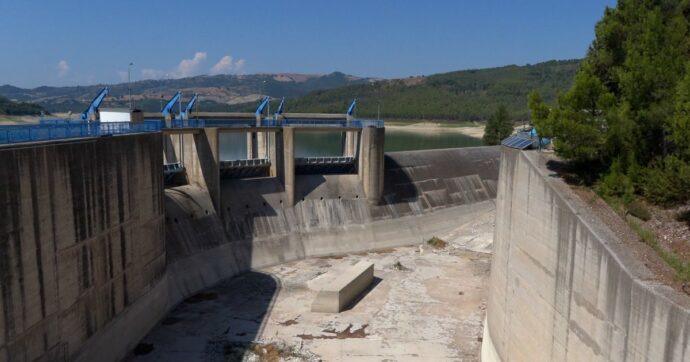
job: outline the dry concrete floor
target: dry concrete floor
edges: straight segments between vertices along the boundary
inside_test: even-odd
[[[444,249],[434,249],[429,245],[399,248],[334,257],[313,258],[284,264],[240,275],[190,298],[175,309],[142,341],[132,359],[138,361],[321,361],[478,361],[480,349],[491,255],[485,252],[492,238],[493,212],[442,236],[449,242]],[[343,264],[365,259],[375,263],[375,280],[369,290],[347,310],[339,314],[312,313],[309,308],[317,292],[313,290]]]

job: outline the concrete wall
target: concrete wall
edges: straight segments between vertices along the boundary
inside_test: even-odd
[[[160,135],[134,135],[3,147],[0,151],[0,361],[65,360],[77,359],[118,358],[112,351],[125,351],[133,346],[165,312],[165,305],[146,303],[147,307],[136,323],[112,327],[118,317],[141,309],[141,300],[150,299],[159,289],[165,277],[165,261],[162,162],[162,144]],[[107,341],[107,332],[119,331],[116,338]]]
[[[497,201],[497,212],[489,297],[482,356],[484,361],[582,361],[611,360],[690,361],[690,298],[662,285],[650,281],[650,274],[646,267],[633,258],[612,232],[592,215],[587,208],[560,179],[552,177],[537,152],[521,152],[504,148],[501,161]]]

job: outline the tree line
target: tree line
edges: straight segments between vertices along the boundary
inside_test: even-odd
[[[620,0],[615,8],[607,8],[595,31],[596,36],[574,79],[573,85],[554,102],[548,101],[540,90],[529,94],[528,104],[533,122],[542,136],[554,137],[557,154],[570,161],[587,182],[598,182],[602,191],[608,195],[629,200],[638,194],[657,204],[675,204],[690,201],[690,90],[690,2],[678,0]]]
[[[0,97],[0,115],[37,115],[42,113],[43,108],[35,104],[23,102],[14,102],[4,97]]]

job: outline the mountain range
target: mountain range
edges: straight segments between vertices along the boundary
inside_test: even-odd
[[[581,60],[549,61],[532,65],[511,65],[502,67],[456,71],[431,75],[387,80],[383,79],[359,77],[338,72],[322,75],[282,73],[272,74],[199,76],[179,79],[145,80],[131,83],[132,98],[137,108],[152,112],[160,110],[163,104],[178,90],[183,91],[183,103],[195,92],[201,96],[197,109],[204,111],[253,111],[264,95],[271,95],[276,103],[283,97],[287,97],[286,112],[316,112],[343,113],[352,99],[358,99],[357,116],[362,118],[405,119],[424,119],[478,121],[487,120],[501,104],[506,107],[512,120],[528,119],[527,96],[532,90],[538,90],[547,102],[552,102],[570,87]],[[0,95],[15,101],[37,104],[50,112],[81,112],[104,85],[89,86],[20,88],[9,85],[0,86]],[[122,107],[128,105],[128,83],[110,85],[110,93],[102,107]]]
[[[341,86],[366,83],[373,79],[351,76],[337,71],[326,75],[294,74],[289,73],[271,74],[198,76],[178,79],[144,80],[131,83],[132,98],[138,108],[148,111],[160,111],[160,104],[165,102],[179,90],[183,92],[183,100],[190,99],[193,93],[198,93],[200,97],[199,108],[208,111],[228,111],[228,105],[239,103],[254,102],[266,95],[274,95],[284,97],[298,97],[316,90],[324,90]],[[16,102],[29,102],[39,105],[49,112],[63,112],[68,111],[81,112],[106,84],[98,84],[87,86],[53,87],[45,86],[29,89],[6,85],[0,86],[0,95]],[[129,102],[128,83],[109,85],[110,92],[102,107],[118,107],[127,106]]]

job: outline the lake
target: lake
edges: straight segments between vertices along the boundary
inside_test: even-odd
[[[451,129],[441,129],[437,131],[421,131],[390,129],[386,129],[385,144],[385,152],[432,149],[468,147],[482,146],[481,139],[468,136]],[[322,156],[336,156],[341,154],[341,133],[333,132],[295,132],[295,151],[296,157]],[[220,151],[222,160],[246,159],[246,133],[222,133],[220,137]]]

